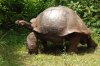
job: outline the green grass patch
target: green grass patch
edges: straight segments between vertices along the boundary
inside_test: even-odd
[[[26,38],[27,34],[22,34],[18,35],[17,36],[15,32],[10,32],[6,34],[0,41],[0,66],[100,66],[100,35],[95,33],[93,35],[92,33],[92,38],[95,40],[98,45],[98,47],[94,52],[88,51],[90,50],[85,50],[85,52],[82,52],[78,54],[72,54],[72,55],[65,53],[61,53],[60,55],[56,55],[51,53],[47,54],[46,53],[42,54],[34,55],[35,54],[31,55],[30,56],[27,52],[26,45],[25,46],[26,42]]]

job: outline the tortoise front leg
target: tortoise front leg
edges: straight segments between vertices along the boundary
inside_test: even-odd
[[[31,54],[35,53],[36,55],[38,53],[38,49],[37,40],[36,36],[34,32],[31,32],[27,37],[27,43],[28,53]]]

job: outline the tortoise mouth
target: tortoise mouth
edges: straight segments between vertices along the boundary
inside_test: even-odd
[[[18,24],[19,26],[19,21],[21,20],[17,20],[16,19],[15,24]]]
[[[14,22],[16,23],[14,24],[22,25],[22,26],[28,23],[25,22],[27,21],[22,20],[18,20]]]

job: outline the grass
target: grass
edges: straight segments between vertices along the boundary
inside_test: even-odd
[[[46,53],[42,54],[34,55],[35,54],[31,55],[30,56],[27,52],[26,45],[25,46],[26,42],[25,44],[26,38],[26,34],[16,35],[15,32],[9,32],[0,38],[3,38],[1,39],[0,40],[0,66],[100,66],[100,35],[94,33],[93,35],[92,33],[92,37],[98,44],[98,48],[94,51],[87,50],[83,48],[85,50],[78,54],[72,54],[72,55],[65,53],[60,53],[60,55],[54,54],[52,52],[47,54]]]

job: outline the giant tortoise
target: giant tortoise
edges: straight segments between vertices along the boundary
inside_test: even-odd
[[[68,52],[77,52],[77,45],[80,43],[84,45],[85,44],[87,44],[87,47],[91,48],[95,48],[94,49],[98,46],[97,45],[92,39],[90,35],[91,35],[91,33],[89,29],[89,28],[86,27],[86,26],[80,17],[71,9],[67,7],[63,6],[58,6],[56,7],[51,7],[45,10],[39,14],[36,18],[33,18],[29,21],[32,23],[27,22],[24,20],[17,20],[16,23],[31,30],[32,31],[27,37],[28,49],[30,54],[34,53],[38,53],[39,52],[38,48],[39,50],[38,43],[38,39],[39,39],[44,47],[44,50],[47,46],[47,41],[50,41],[54,43],[55,44],[62,44],[62,46],[65,41],[69,41],[70,45],[68,49]]]

